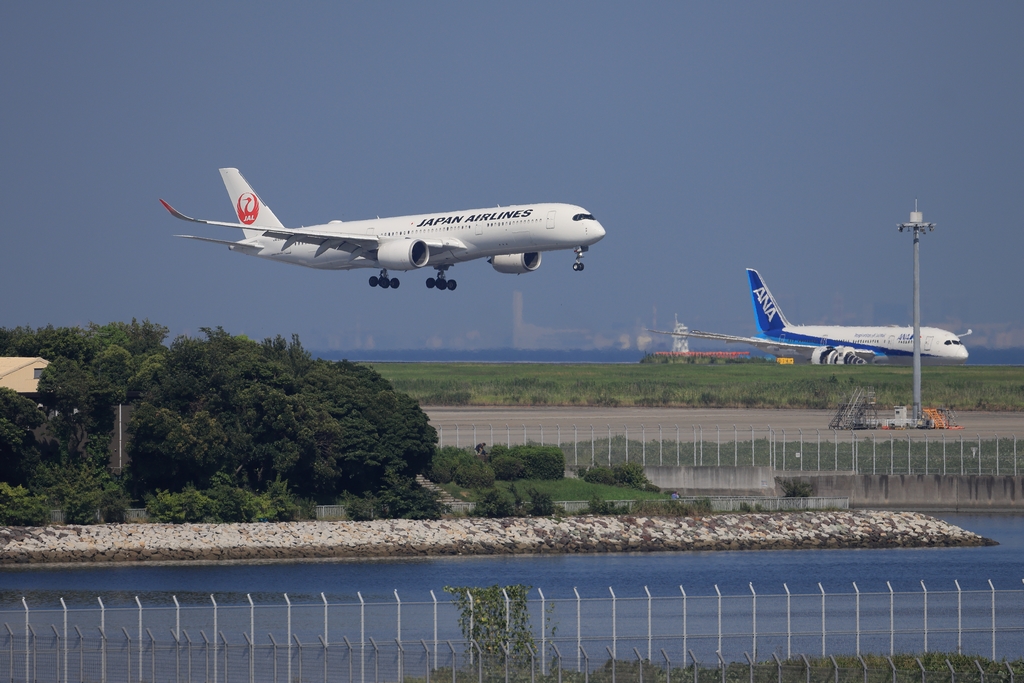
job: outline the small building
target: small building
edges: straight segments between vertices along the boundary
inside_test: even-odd
[[[9,388],[21,394],[34,396],[38,391],[38,383],[43,370],[49,365],[49,361],[39,357],[0,357],[0,387]]]

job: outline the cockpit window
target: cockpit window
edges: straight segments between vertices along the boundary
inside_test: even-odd
[[[956,339],[950,339],[952,340],[947,340],[943,343],[946,345],[961,345],[960,341]]]
[[[581,213],[573,216],[573,221],[590,220],[596,220],[592,214],[585,213]]]

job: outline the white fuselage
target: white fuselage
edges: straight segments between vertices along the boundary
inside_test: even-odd
[[[844,347],[875,352],[874,364],[911,365],[913,357],[913,328],[892,326],[804,326],[790,325],[778,332],[764,333],[758,336],[768,341],[777,341],[807,345],[809,354],[814,348],[823,346]],[[922,363],[928,365],[957,365],[965,363],[969,353],[956,335],[948,331],[932,327],[920,327]]]
[[[423,240],[429,247],[429,261],[423,267],[433,267],[500,255],[569,249],[594,244],[605,235],[604,228],[581,207],[567,204],[531,204],[344,222],[336,221],[308,228],[323,233],[335,231],[349,235],[362,234],[376,237],[381,245],[398,240]],[[318,245],[256,235],[231,245],[230,249],[264,258],[313,268],[337,270],[380,267],[372,253],[322,249]],[[588,215],[587,220],[573,219],[580,215]],[[411,270],[416,267],[392,268],[396,270]]]

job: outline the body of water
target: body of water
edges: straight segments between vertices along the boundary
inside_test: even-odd
[[[885,592],[887,580],[896,591],[919,591],[922,579],[930,590],[953,590],[956,579],[964,590],[987,590],[989,578],[997,589],[1022,589],[1024,576],[1024,518],[1010,515],[962,514],[941,516],[950,522],[1000,542],[992,547],[866,550],[721,551],[572,555],[409,558],[361,560],[175,564],[8,566],[0,568],[0,608],[20,607],[22,596],[35,607],[54,607],[62,596],[69,605],[94,606],[99,595],[108,606],[133,605],[136,595],[147,605],[169,605],[174,594],[182,604],[209,604],[210,593],[222,604],[247,604],[246,593],[258,604],[282,604],[284,592],[296,603],[319,603],[322,591],[331,602],[356,602],[358,591],[368,601],[394,600],[395,589],[404,601],[430,601],[430,589],[440,597],[442,587],[523,584],[542,589],[548,598],[571,598],[575,586],[582,597],[608,597],[610,585],[619,597],[643,597],[645,585],[654,596],[678,596],[680,584],[691,595],[714,595],[716,583],[724,595],[748,595],[750,582],[759,593],[783,593],[783,582],[795,593],[816,593],[819,581],[827,592],[851,592],[854,580],[862,591]]]

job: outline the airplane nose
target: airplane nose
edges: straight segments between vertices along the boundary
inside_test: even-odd
[[[595,221],[593,226],[590,229],[594,236],[596,240],[599,240],[605,236],[606,232],[602,225]]]

